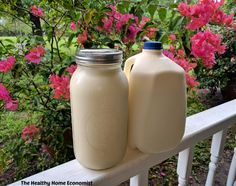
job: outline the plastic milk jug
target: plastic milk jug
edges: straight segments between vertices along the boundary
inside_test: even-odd
[[[78,66],[72,77],[70,84],[71,107],[72,121],[73,143],[75,157],[85,167],[92,169],[105,169],[113,166],[123,159],[127,145],[128,99],[128,82],[126,77],[121,68],[122,56],[122,51],[111,49],[85,49],[77,51],[76,58]]]
[[[158,153],[170,150],[179,144],[183,136],[185,130],[186,108],[186,91],[185,72],[181,67],[162,54],[162,43],[158,42],[145,42],[142,52],[126,60],[125,67],[125,72],[129,80],[129,117],[128,126],[129,146],[132,148],[137,148],[141,151],[147,153]]]

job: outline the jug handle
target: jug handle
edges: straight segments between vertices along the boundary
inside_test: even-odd
[[[133,57],[128,58],[125,63],[124,67],[124,71],[127,78],[129,80],[130,73],[133,65],[134,65],[136,57],[135,56],[131,56]]]

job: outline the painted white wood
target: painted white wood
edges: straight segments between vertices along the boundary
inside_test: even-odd
[[[177,170],[178,178],[179,186],[186,186],[188,183],[188,179],[191,174],[192,164],[193,157],[194,153],[194,147],[190,147],[180,152],[178,158]]]
[[[233,185],[236,186],[236,146],[234,149],[234,153],[231,163],[228,176],[227,180],[227,184],[225,185],[229,186]],[[235,138],[236,140],[236,136],[235,134]]]
[[[223,152],[225,141],[227,133],[227,129],[220,131],[213,135],[211,147],[211,154],[209,166],[209,169],[205,186],[213,186],[214,184],[214,180],[216,169],[218,165],[218,162]]]
[[[148,169],[143,171],[142,172],[135,176],[130,179],[130,186],[148,186]]]
[[[10,185],[15,186],[22,185],[20,181],[35,181],[39,180],[48,181],[55,181],[59,180],[66,181],[92,181],[94,186],[110,186],[117,185],[126,180],[153,166],[158,164],[181,151],[188,148],[194,144],[207,138],[210,137],[217,132],[222,130],[236,123],[236,100],[234,100],[218,106],[194,115],[187,118],[186,122],[186,126],[185,133],[183,139],[179,145],[174,149],[170,151],[164,153],[156,154],[144,154],[137,150],[126,149],[128,150],[123,160],[119,164],[112,168],[105,170],[100,171],[90,170],[83,167],[75,160],[73,160],[48,170],[42,172],[19,181]],[[168,135],[166,139],[162,140],[168,140]]]

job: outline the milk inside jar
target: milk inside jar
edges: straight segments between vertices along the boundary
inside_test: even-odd
[[[129,80],[129,123],[128,121],[129,145],[132,148],[137,148],[141,151],[147,153],[158,153],[170,150],[179,144],[183,136],[185,128],[186,110],[186,89],[185,72],[181,67],[162,54],[162,43],[158,42],[145,42],[142,52],[128,59],[125,64],[125,72]]]
[[[122,160],[126,150],[127,142],[128,101],[128,82],[126,77],[121,68],[122,52],[114,49],[84,49],[77,52],[76,57],[78,67],[72,77],[70,84],[72,123],[73,139],[74,153],[77,160],[85,167],[93,169],[105,169],[113,166]]]

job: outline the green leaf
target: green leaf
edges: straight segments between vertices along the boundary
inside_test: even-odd
[[[88,13],[87,11],[84,17],[84,20],[86,24],[89,24],[90,23],[93,16],[95,12],[95,10],[94,9],[90,9],[89,11],[88,9]]]
[[[73,39],[75,35],[76,34],[71,34],[68,39],[67,46],[68,47],[70,47]]]
[[[180,26],[182,23],[184,19],[185,18],[181,16],[177,16],[170,22],[169,29],[171,31],[176,30],[178,26]]]
[[[3,40],[13,44],[15,42],[13,40],[9,39],[5,39]]]
[[[124,1],[120,3],[117,5],[118,12],[119,11],[121,13],[128,13],[130,9],[130,4],[132,3],[128,1]]]
[[[63,67],[59,70],[59,74],[60,76],[63,75],[63,74],[65,71],[67,67]]]
[[[154,5],[149,5],[148,10],[149,13],[151,17],[152,19],[154,15],[157,9],[158,8]]]
[[[159,17],[161,21],[164,21],[166,17],[167,12],[166,8],[160,8],[158,12]]]
[[[176,3],[174,3],[170,5],[170,8],[177,8],[178,6],[178,4]]]

